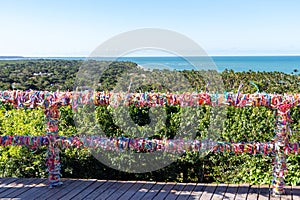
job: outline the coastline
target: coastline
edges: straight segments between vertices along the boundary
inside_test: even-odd
[[[157,66],[165,66],[171,69],[180,70],[187,70],[210,69],[214,69],[221,72],[227,69],[237,72],[253,71],[258,72],[272,72],[276,71],[285,73],[289,74],[300,71],[300,55],[294,55],[266,56],[262,55],[256,56],[243,56],[240,55],[236,56],[222,56],[200,57],[189,57],[159,56],[147,56],[127,57],[123,57],[117,58],[107,57],[95,58],[95,60],[104,61],[126,61],[133,62],[141,66],[152,65],[151,68],[157,68]],[[91,58],[85,57],[33,57],[11,56],[0,56],[0,62],[40,60],[65,60],[70,61],[74,60],[79,61],[84,61]],[[193,66],[189,61],[190,61],[197,66]]]

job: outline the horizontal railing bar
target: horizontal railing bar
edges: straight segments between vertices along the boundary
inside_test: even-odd
[[[234,106],[238,107],[251,106],[262,106],[274,108],[282,104],[292,104],[291,107],[298,106],[300,105],[300,94],[272,94],[262,93],[246,94],[226,92],[222,94],[214,93],[184,93],[180,94],[147,92],[143,93],[123,93],[103,92],[87,91],[59,92],[37,91],[23,91],[14,90],[10,91],[0,91],[0,102],[13,104],[16,108],[23,107],[32,108],[42,106],[47,102],[51,105],[62,106],[72,105],[72,107],[76,109],[79,105],[88,104],[92,104],[97,106],[106,105],[110,105],[115,107],[132,105],[141,106],[162,106],[166,105],[173,106],[177,105],[182,106],[197,106],[201,105],[222,106]]]
[[[72,136],[68,137],[60,136],[0,136],[0,146],[26,146],[34,149],[43,146],[48,146],[51,141],[55,141],[56,145],[62,148],[86,148],[99,149],[109,151],[121,151],[130,150],[138,152],[157,152],[182,153],[190,151],[213,152],[232,153],[236,154],[247,153],[255,155],[258,154],[271,155],[275,155],[276,151],[276,142],[217,142],[210,140],[202,140],[174,139],[165,139],[161,140],[157,139],[137,138],[119,137],[111,138],[113,137],[90,136]],[[296,154],[300,153],[300,141],[298,142],[287,144],[285,148],[285,154]]]

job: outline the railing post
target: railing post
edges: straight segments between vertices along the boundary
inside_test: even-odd
[[[58,135],[58,129],[60,114],[60,112],[57,104],[52,102],[52,95],[48,95],[50,96],[47,96],[44,103],[45,107],[45,113],[47,126],[46,128],[48,140],[49,143],[48,146],[46,158],[47,171],[49,174],[48,176],[49,186],[50,188],[63,184],[60,180],[61,175],[60,173],[61,167],[60,163],[59,150],[56,143],[56,138]]]
[[[290,120],[291,122],[290,114],[290,110],[291,104],[287,103],[288,102],[283,102],[283,104],[281,104],[277,107],[276,120],[276,136],[275,134],[274,142],[276,150],[276,155],[274,159],[273,178],[272,183],[273,191],[273,195],[276,195],[274,196],[285,194],[284,186],[285,186],[284,178],[287,173],[286,157],[285,152],[285,148],[288,144],[289,142],[290,128]]]

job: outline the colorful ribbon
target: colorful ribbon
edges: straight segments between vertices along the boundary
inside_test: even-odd
[[[59,112],[58,107],[71,105],[74,110],[77,110],[78,106],[84,104],[93,104],[97,106],[110,105],[114,107],[131,105],[155,107],[158,106],[171,106],[178,105],[182,107],[189,106],[198,106],[202,105],[219,106],[225,105],[238,107],[253,106],[263,106],[277,110],[276,121],[277,128],[275,137],[272,143],[258,143],[246,144],[240,143],[236,144],[210,143],[206,145],[213,145],[213,151],[228,151],[236,153],[241,153],[245,152],[255,154],[259,153],[268,154],[275,154],[273,176],[273,194],[279,195],[284,193],[284,177],[287,172],[285,155],[290,152],[299,153],[299,143],[289,144],[290,125],[290,109],[295,106],[299,106],[300,102],[299,94],[292,95],[288,94],[283,95],[262,93],[248,94],[240,94],[240,86],[237,94],[226,92],[223,94],[200,93],[185,93],[181,94],[163,93],[118,93],[89,91],[59,92],[35,91],[4,91],[0,92],[0,101],[4,104],[11,104],[17,108],[30,108],[41,107],[45,108],[45,113],[47,121],[47,138],[49,138],[45,144],[48,142],[47,162],[50,186],[60,185],[60,169],[58,144],[61,139],[57,138],[59,118]],[[196,141],[187,141],[190,143],[185,143],[185,141],[171,141],[173,140],[157,141],[139,140],[122,138],[122,141],[111,139],[99,139],[100,143],[96,141],[97,147],[105,144],[105,148],[112,150],[121,149],[115,146],[107,145],[108,140],[110,145],[115,142],[123,148],[133,149],[138,152],[148,152],[160,150],[182,152],[187,149],[198,150],[202,149],[202,142],[198,142],[194,149],[191,145]],[[1,138],[1,144],[21,144],[24,139],[19,138],[16,140],[10,137]],[[77,138],[75,143],[80,146],[81,142],[85,144],[90,144],[87,139]],[[61,146],[68,145],[72,146],[74,141],[68,141],[68,139],[63,139]],[[44,140],[40,139],[40,144],[43,144]],[[35,146],[31,143],[29,146]],[[35,141],[38,146],[39,142]],[[95,142],[92,138],[92,143]]]
[[[181,94],[163,93],[122,93],[100,92],[87,91],[79,92],[58,92],[36,91],[13,91],[4,91],[0,92],[0,102],[13,104],[12,105],[17,108],[23,108],[21,107],[32,108],[42,106],[50,106],[54,104],[60,106],[72,105],[74,109],[83,104],[93,104],[97,106],[106,105],[110,105],[115,107],[132,105],[141,106],[162,106],[166,105],[195,106],[203,105],[220,106],[226,105],[238,107],[251,106],[263,106],[273,108],[287,101],[293,106],[298,106],[300,102],[300,94],[289,95],[289,94],[282,95],[261,93],[249,94],[242,94],[239,92],[236,94],[228,92],[223,94],[197,93],[185,93]]]
[[[258,142],[246,143],[216,142],[209,140],[194,140],[174,139],[164,140],[141,138],[133,138],[119,137],[113,138],[109,137],[91,136],[82,137],[76,136],[65,137],[51,135],[53,136],[0,136],[0,146],[26,146],[29,148],[35,149],[43,146],[47,146],[54,141],[56,147],[65,149],[68,148],[84,148],[99,149],[107,151],[133,151],[139,153],[161,151],[159,152],[177,153],[181,153],[193,151],[194,152],[200,152],[204,151],[218,153],[222,153],[239,154],[246,153],[254,155],[275,155],[277,151],[276,147],[276,143],[272,142],[262,143]],[[300,142],[296,143],[290,143],[283,147],[285,155],[294,154],[300,154]]]
[[[50,188],[54,187],[55,186],[63,184],[60,180],[61,175],[60,172],[61,168],[59,152],[59,148],[57,147],[56,138],[58,135],[58,129],[60,114],[58,107],[60,104],[53,100],[57,97],[55,93],[47,93],[42,97],[44,97],[43,104],[45,108],[45,109],[44,113],[46,117],[46,121],[47,125],[46,130],[48,141],[48,148],[47,152],[46,157],[47,172],[49,173],[48,178]],[[32,96],[34,100],[37,99],[42,99],[33,95],[29,95],[31,98]],[[35,104],[35,100],[34,102],[33,106]]]

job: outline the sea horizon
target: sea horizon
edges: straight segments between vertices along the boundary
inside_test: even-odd
[[[295,73],[300,71],[300,55],[242,55],[230,56],[226,55],[208,56],[187,56],[183,57],[177,56],[158,56],[154,55],[148,56],[143,56],[138,56],[110,57],[95,57],[73,56],[40,56],[36,57],[14,56],[0,56],[0,61],[19,60],[35,60],[46,59],[55,60],[83,60],[92,59],[106,61],[128,61],[133,62],[141,66],[148,68],[165,68],[179,70],[199,70],[203,69],[205,70],[209,69],[214,70],[221,72],[225,70],[233,70],[237,72],[250,71],[262,71],[271,72],[275,71],[287,73]]]
[[[211,55],[193,55],[181,56],[184,57],[287,57],[285,56],[289,57],[300,56],[300,54],[227,54],[215,54]],[[5,58],[88,58],[91,56],[81,55],[27,55],[29,56],[21,55],[0,55],[0,59]],[[124,57],[180,57],[177,55],[168,54],[166,55],[143,55],[135,54],[137,55],[133,55],[121,56]],[[109,56],[100,56],[98,57],[111,58],[110,56]]]

